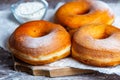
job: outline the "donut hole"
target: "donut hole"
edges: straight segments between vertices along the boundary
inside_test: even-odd
[[[46,35],[50,33],[51,31],[51,30],[48,26],[47,30],[44,26],[33,26],[35,27],[31,27],[28,31],[28,35],[30,35],[32,37],[41,37]]]
[[[94,30],[91,32],[92,37],[95,39],[104,39],[110,36],[110,34],[106,34],[106,33],[105,29],[101,28],[97,29],[99,28],[97,27],[92,29]]]
[[[84,15],[89,13],[90,11],[90,9],[86,9],[88,10],[84,10],[83,12],[77,12],[77,15]]]
[[[51,30],[57,29],[54,27],[57,27],[52,24],[49,24],[49,22],[44,23],[44,21],[30,21],[32,22],[28,22],[26,23],[21,25],[17,30],[16,34],[19,33],[17,34],[25,35],[33,37],[41,37],[47,35],[53,31]]]
[[[69,15],[76,15],[74,14],[79,15],[90,13],[89,12],[91,8],[90,7],[92,6],[88,5],[89,4],[85,1],[76,1],[78,2],[74,1],[76,2],[69,2],[61,7],[60,7],[58,11],[60,10],[60,15],[62,12],[65,16],[67,12]]]
[[[103,35],[98,38],[99,39],[103,39],[107,38],[112,34],[108,34],[104,33]]]
[[[41,37],[46,35],[50,33],[50,31],[45,31],[33,30],[32,35],[30,36],[35,37]]]
[[[118,31],[118,29],[114,27],[107,25],[92,25],[92,26],[87,28],[86,30],[88,34],[89,34],[95,39],[103,39],[107,38],[113,34],[114,32]]]

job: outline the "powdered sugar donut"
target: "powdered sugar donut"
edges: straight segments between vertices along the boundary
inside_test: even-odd
[[[76,29],[82,26],[89,24],[111,24],[113,22],[114,18],[113,12],[111,10],[107,4],[101,1],[95,0],[77,0],[75,1],[66,3],[58,9],[55,15],[55,20],[59,23],[66,27],[67,27],[67,29],[71,32],[77,31],[76,30]]]
[[[115,66],[120,64],[120,29],[117,28],[113,26],[109,25],[104,25],[96,24],[98,25],[93,24],[91,25],[87,25],[83,27],[82,27],[76,32],[75,33],[73,37],[72,48],[72,57],[78,60],[79,61],[89,65],[104,67],[111,66]]]
[[[19,59],[25,62],[33,65],[37,65],[49,63],[60,59],[65,57],[69,55],[70,53],[70,45],[71,47],[70,35],[68,33],[62,26],[45,21],[39,20],[41,21],[33,21],[25,23],[19,26],[14,32],[9,39],[9,48],[13,55]]]

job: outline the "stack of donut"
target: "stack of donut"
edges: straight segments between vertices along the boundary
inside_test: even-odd
[[[114,15],[111,10],[106,3],[96,0],[75,0],[77,1],[68,2],[61,6],[56,12],[55,17],[55,21],[61,25],[56,24],[46,21],[43,20],[35,21],[28,22],[21,25],[16,29],[10,37],[9,40],[9,48],[15,57],[27,63],[34,65],[40,65],[50,63],[55,61],[66,57],[71,54],[70,53],[70,49],[73,58],[83,63],[94,66],[106,67],[111,66],[115,66],[120,64],[120,29],[117,28],[111,25],[113,23],[114,19]]]

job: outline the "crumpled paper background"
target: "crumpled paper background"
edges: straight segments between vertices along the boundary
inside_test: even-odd
[[[0,11],[0,19],[1,17],[0,22],[0,47],[1,47],[5,50],[9,51],[6,45],[9,37],[14,30],[20,25],[16,20],[12,14],[10,10],[2,10],[4,11]],[[110,67],[104,68],[89,66],[81,63],[75,60],[70,57],[66,58],[65,58],[58,61],[54,62],[50,64],[47,65],[52,66],[59,66],[63,67],[66,66],[82,69],[86,69],[91,70],[98,71],[102,73],[111,74],[116,74],[120,75],[120,65],[119,65],[115,67]],[[109,5],[112,9],[115,15],[115,22],[112,24],[118,27],[120,27],[120,4],[109,3]],[[53,19],[55,11],[63,4],[65,3],[58,3],[58,4],[55,9],[50,9],[48,10],[46,15],[44,19],[45,20],[53,22]]]

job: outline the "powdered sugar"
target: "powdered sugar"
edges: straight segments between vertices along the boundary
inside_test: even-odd
[[[96,9],[103,10],[108,10],[112,11],[110,7],[108,6],[109,5],[104,2],[100,1],[91,1],[91,5]]]
[[[13,13],[14,13],[14,15],[19,22],[22,23],[33,20],[37,20],[42,19],[45,13],[46,9],[45,5],[41,2],[35,2],[37,1],[33,2],[27,2],[19,4],[15,9]]]
[[[96,1],[98,0],[94,1],[90,1],[93,9],[96,10],[104,11],[108,11],[108,12],[110,16],[114,14],[113,13],[111,9],[108,5],[107,3],[106,5],[106,3],[102,1]]]
[[[27,3],[22,3],[14,10],[19,14],[17,15],[22,15],[20,14],[25,15],[32,14],[33,13],[44,7],[44,5],[42,3],[38,2],[25,2]],[[34,6],[33,7],[33,5],[34,5]]]
[[[48,33],[50,34],[40,37],[36,38],[28,37],[25,38],[25,42],[24,43],[26,47],[31,48],[44,47],[46,47],[53,44],[50,44],[54,41],[53,40],[55,33]]]
[[[107,50],[113,52],[120,52],[120,39],[118,38],[116,38],[116,36],[120,37],[119,34],[120,33],[114,34],[109,37],[105,39],[97,40],[95,41],[95,45],[92,46],[98,49]]]

